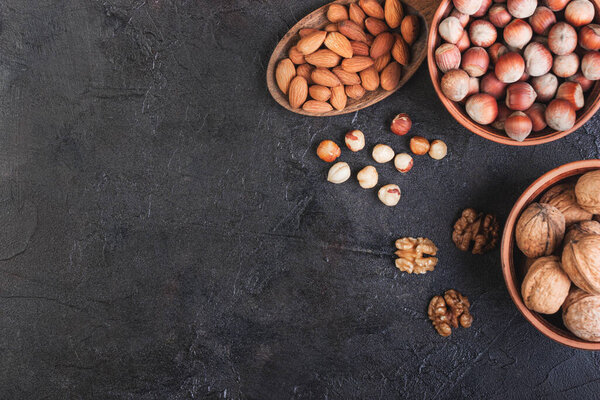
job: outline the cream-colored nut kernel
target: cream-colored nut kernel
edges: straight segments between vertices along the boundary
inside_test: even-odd
[[[394,165],[397,170],[402,173],[407,173],[413,166],[413,158],[407,153],[400,153],[395,156],[394,161]]]
[[[394,184],[388,184],[380,188],[378,192],[378,196],[381,202],[387,206],[391,207],[396,205],[399,201],[401,196],[401,192],[399,187]]]
[[[389,146],[382,144],[377,144],[373,149],[372,156],[375,161],[379,163],[386,163],[392,160],[395,154],[393,149]]]
[[[375,187],[378,182],[378,173],[375,167],[371,166],[366,166],[358,172],[357,177],[360,186],[365,189],[369,189]]]
[[[337,184],[342,183],[349,179],[351,172],[349,165],[345,162],[338,162],[331,167],[328,173],[327,181]]]
[[[444,158],[447,154],[447,146],[444,141],[439,140],[436,140],[432,141],[430,146],[429,153],[430,157],[436,160],[440,160]]]
[[[345,138],[345,144],[351,151],[355,152],[359,151],[363,149],[365,145],[365,140],[363,132],[359,130],[353,130],[346,133]]]

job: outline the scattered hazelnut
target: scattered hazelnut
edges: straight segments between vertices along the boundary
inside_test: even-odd
[[[545,118],[545,112],[546,106],[542,104],[538,103],[534,103],[530,108],[524,111],[527,116],[529,117],[532,123],[532,131],[537,132],[543,130],[547,125]]]
[[[436,160],[440,160],[444,158],[447,154],[447,146],[444,141],[438,140],[436,139],[431,142],[430,148],[428,153],[430,157]]]
[[[521,49],[527,44],[529,43],[533,35],[532,27],[525,21],[520,19],[515,19],[507,25],[504,29],[503,33],[503,37],[507,45],[514,48]]]
[[[530,42],[524,50],[523,56],[526,64],[526,70],[529,75],[534,77],[543,75],[547,73],[552,69],[553,63],[553,58],[551,52],[542,44],[535,42]]]
[[[412,122],[409,116],[404,113],[402,113],[395,116],[391,124],[390,128],[393,133],[397,135],[402,136],[406,134],[411,128]]]
[[[357,179],[361,187],[365,189],[369,189],[375,187],[378,181],[378,173],[375,167],[371,166],[366,166],[357,173]]]
[[[557,312],[567,297],[571,284],[570,280],[566,273],[562,270],[559,258],[556,256],[549,256],[537,259],[530,267],[521,285],[521,292],[525,305],[530,309],[537,312],[545,314],[553,314]]]
[[[594,18],[595,12],[594,5],[590,1],[586,0],[573,0],[566,7],[564,16],[567,22],[569,22],[572,26],[576,27],[580,27],[588,24],[592,22]]]
[[[573,75],[578,72],[579,66],[579,56],[575,53],[569,53],[571,54],[556,56],[554,62],[552,69],[554,74],[558,77],[565,78],[569,77]]]
[[[400,153],[395,156],[394,161],[394,165],[397,170],[402,173],[407,173],[413,166],[413,158],[407,153]]]
[[[584,174],[579,178],[575,187],[575,194],[579,205],[587,211],[596,214],[600,214],[600,170],[595,170]]]
[[[511,138],[517,141],[521,142],[528,137],[532,130],[532,122],[530,118],[524,113],[520,111],[516,111],[509,116],[506,120],[504,125],[505,133]]]
[[[461,68],[465,71],[472,77],[478,77],[484,75],[488,68],[489,64],[489,56],[486,50],[481,47],[471,47],[462,55]]]
[[[465,71],[458,69],[453,69],[444,74],[441,79],[441,89],[445,96],[449,99],[457,102],[463,100],[467,95],[469,91],[469,83],[470,79],[468,75]]]
[[[468,115],[476,122],[480,124],[485,125],[492,123],[496,118],[498,114],[498,106],[496,101],[490,94],[480,93],[471,96],[467,100],[465,108]]]
[[[413,136],[410,141],[410,145],[409,145],[412,152],[417,155],[422,155],[426,154],[429,150],[430,149],[430,145],[429,141],[425,138],[420,136]]]
[[[509,52],[499,57],[494,70],[496,77],[501,81],[507,83],[513,83],[518,81],[523,75],[525,71],[525,63],[521,55],[516,52]]]
[[[395,154],[393,149],[390,146],[382,144],[378,144],[373,148],[372,155],[373,159],[378,163],[386,163],[393,159]]]
[[[317,149],[317,154],[319,158],[326,162],[332,162],[336,159],[341,155],[341,150],[338,145],[334,142],[330,140],[323,140],[319,145]]]
[[[512,110],[523,111],[529,108],[534,102],[537,96],[536,92],[530,84],[526,82],[516,82],[508,86],[506,93],[506,106]]]
[[[539,35],[547,35],[552,25],[556,24],[556,17],[553,11],[547,7],[541,6],[537,7],[533,15],[529,18],[529,22],[534,32]]]
[[[548,204],[532,203],[522,213],[517,222],[515,230],[515,237],[518,248],[529,258],[536,258],[544,256],[552,255],[562,241],[565,230],[565,219],[562,213],[556,208]]]
[[[460,12],[467,15],[472,15],[476,13],[480,9],[483,2],[482,0],[452,0],[453,4],[456,9]]]
[[[497,33],[496,29],[492,23],[483,19],[479,19],[472,22],[469,29],[469,37],[471,42],[476,46],[485,47],[489,47],[495,42],[497,37]]]
[[[553,99],[558,87],[558,80],[556,76],[551,73],[549,73],[542,76],[532,78],[531,83],[532,86],[536,92],[537,96],[536,100],[543,102],[547,102]]]
[[[486,93],[492,96],[497,100],[501,98],[505,95],[507,84],[501,81],[497,78],[493,72],[488,72],[481,80],[480,85],[482,93]]]
[[[365,145],[365,140],[363,132],[359,130],[352,130],[345,134],[345,141],[346,145],[351,151],[355,152],[359,151],[363,149]]]
[[[600,52],[596,51],[590,51],[584,55],[581,64],[581,70],[585,78],[593,81],[600,80]]]
[[[561,84],[558,89],[556,96],[557,99],[561,99],[569,101],[575,108],[577,110],[583,108],[584,104],[584,98],[583,91],[581,87],[578,83],[574,82],[568,82],[568,81]]]
[[[349,165],[345,162],[336,162],[329,170],[327,180],[332,183],[339,184],[344,182],[350,178],[351,172]]]
[[[562,267],[573,283],[590,294],[600,295],[600,274],[596,271],[600,270],[600,235],[592,234],[578,236],[576,239],[568,241],[565,245],[562,254]]]
[[[563,131],[571,129],[574,125],[576,120],[576,111],[574,106],[568,101],[560,99],[554,99],[547,106],[545,114],[547,124],[551,128],[558,131]]]
[[[579,43],[581,47],[587,50],[600,50],[600,25],[594,24],[590,24],[581,28],[579,34]]]
[[[457,43],[463,34],[464,29],[459,20],[455,17],[450,16],[441,21],[439,25],[439,33],[441,37],[449,43],[453,44]]]
[[[507,8],[510,14],[516,18],[527,18],[533,15],[537,6],[537,0],[507,0]]]
[[[393,184],[390,184],[383,186],[379,189],[378,193],[378,197],[382,203],[388,206],[395,206],[399,202],[401,195],[400,189],[397,185]]]
[[[445,43],[438,47],[435,52],[435,57],[436,63],[439,69],[444,73],[448,72],[450,70],[459,68],[461,61],[461,53],[459,49],[455,44]]]
[[[559,55],[565,55],[573,52],[577,45],[577,33],[573,27],[564,22],[558,22],[550,29],[548,37],[548,46],[553,53]]]
[[[495,27],[500,28],[504,28],[512,19],[512,17],[508,11],[505,5],[501,3],[496,3],[489,9],[488,16],[489,20]]]
[[[564,324],[573,334],[582,339],[595,342],[600,342],[600,314],[598,311],[600,308],[600,296],[590,294],[578,288],[574,288],[569,294],[562,307],[563,312],[562,317]]]

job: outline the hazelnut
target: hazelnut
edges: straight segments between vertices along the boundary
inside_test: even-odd
[[[593,81],[600,80],[600,52],[596,51],[590,51],[584,55],[581,64],[581,70],[585,78]]]
[[[521,142],[527,137],[528,137],[532,130],[532,122],[530,118],[524,113],[520,111],[516,111],[510,115],[506,120],[504,126],[505,131],[508,136],[513,139],[517,141]]]
[[[594,18],[595,12],[594,5],[590,1],[586,0],[573,0],[566,7],[564,16],[567,22],[569,22],[572,26],[576,27],[580,27],[588,24],[592,22]]]
[[[390,129],[394,134],[401,136],[405,135],[410,130],[412,126],[412,122],[409,116],[406,113],[396,114],[391,124]]]
[[[458,69],[454,69],[444,74],[441,79],[441,89],[445,96],[449,99],[457,102],[463,100],[467,95],[469,91],[469,83],[470,79],[468,75],[465,71]]]
[[[529,22],[534,32],[539,35],[547,35],[552,25],[556,24],[556,17],[553,11],[547,7],[541,6],[537,7],[533,15],[529,18]]]
[[[473,14],[473,17],[483,17],[488,11],[492,3],[492,0],[482,0],[482,3],[478,11]]]
[[[461,53],[459,49],[455,44],[446,43],[438,47],[435,52],[435,56],[436,64],[440,70],[444,73],[448,72],[450,70],[459,68],[461,61]]]
[[[483,93],[479,93],[468,97],[465,107],[467,114],[476,122],[480,124],[485,125],[492,123],[496,118],[498,114],[498,106],[496,100],[491,95]]]
[[[488,21],[480,19],[472,22],[469,29],[469,37],[471,42],[476,46],[484,47],[488,47],[492,45],[496,41],[497,35],[496,29],[492,23]]]
[[[334,142],[330,140],[323,140],[319,145],[317,149],[317,154],[319,158],[326,162],[332,162],[336,159],[341,155],[341,150],[338,145]]]
[[[532,42],[525,48],[523,56],[526,64],[526,70],[529,75],[534,77],[537,76],[541,76],[547,73],[552,69],[553,63],[553,58],[551,52],[542,44],[536,42]]]
[[[455,17],[458,19],[460,23],[463,28],[467,26],[470,20],[470,16],[461,12],[454,8],[450,14],[450,16]]]
[[[471,45],[468,33],[467,31],[464,31],[463,34],[459,40],[456,44],[457,47],[461,53],[469,48]]]
[[[495,65],[498,61],[499,57],[509,52],[508,48],[504,45],[498,42],[489,47],[488,49],[488,53],[490,57],[491,62]]]
[[[495,27],[500,28],[504,28],[512,19],[512,17],[508,11],[505,5],[500,3],[496,3],[489,9],[488,16],[489,20]]]
[[[523,111],[529,108],[534,102],[537,96],[537,94],[533,88],[529,83],[525,82],[516,82],[508,86],[506,93],[506,106],[512,110]]]
[[[504,131],[505,126],[505,122],[509,115],[513,113],[513,111],[507,108],[505,104],[502,103],[498,105],[498,114],[496,118],[492,124],[490,125],[496,129]]]
[[[600,50],[600,25],[594,24],[590,24],[581,28],[579,32],[579,43],[582,48],[588,50]]]
[[[507,0],[507,8],[510,14],[516,18],[527,18],[532,16],[537,6],[537,0]]]
[[[571,76],[567,78],[568,81],[575,82],[579,83],[582,88],[583,92],[585,92],[591,89],[594,84],[594,81],[592,81],[586,78],[580,73],[576,73],[576,74]]]
[[[345,162],[337,162],[330,168],[328,173],[327,180],[332,183],[339,184],[344,182],[350,178],[351,172],[349,165]]]
[[[538,132],[544,129],[547,125],[545,118],[545,112],[546,106],[542,104],[538,103],[534,103],[530,108],[524,111],[525,113],[530,119],[532,123],[532,129],[534,132]]]
[[[553,206],[547,204],[531,203],[523,212],[519,218],[515,230],[516,243],[519,249],[529,258],[536,258],[550,255],[557,249],[563,238],[565,230],[565,219],[561,212]]]
[[[375,187],[378,181],[378,173],[375,167],[371,166],[366,166],[357,173],[357,179],[361,187],[365,189],[369,189]]]
[[[382,144],[378,144],[373,148],[372,155],[373,159],[378,163],[386,163],[393,159],[395,154],[393,149],[390,146]]]
[[[577,110],[583,108],[584,104],[584,98],[583,91],[581,87],[578,83],[574,82],[563,82],[559,87],[556,96],[557,99],[561,99],[569,101],[575,108]]]
[[[573,75],[578,72],[579,66],[579,56],[575,53],[570,53],[570,54],[558,56],[555,57],[554,62],[552,69],[554,74],[559,77],[565,78],[569,77]]]
[[[459,20],[455,17],[450,16],[446,18],[440,22],[438,30],[441,37],[448,42],[453,44],[457,43],[463,34],[464,29]]]
[[[525,45],[529,43],[533,35],[532,27],[525,21],[520,19],[516,19],[511,22],[504,28],[503,35],[505,41],[508,46],[518,49],[522,49]]]
[[[587,172],[579,178],[575,187],[575,194],[578,204],[587,211],[594,214],[600,214],[600,170],[594,170],[596,171]]]
[[[391,207],[397,205],[401,197],[401,193],[400,189],[397,185],[393,184],[390,184],[383,186],[379,189],[378,193],[378,197],[382,203],[386,205]]]
[[[579,206],[576,199],[575,192],[575,184],[571,183],[562,183],[554,186],[544,193],[540,199],[540,203],[548,204],[557,208],[565,217],[565,225],[568,226],[575,223],[592,219],[593,215]]]
[[[467,97],[477,93],[479,93],[479,79],[475,77],[470,77],[469,80],[469,87],[467,95]]]
[[[418,155],[422,155],[426,154],[429,150],[430,149],[430,145],[429,141],[425,138],[420,136],[415,136],[411,138],[409,146],[411,151],[415,154]]]
[[[589,293],[596,294],[600,294],[600,263],[600,235],[591,234],[577,236],[565,244],[562,255],[562,263],[563,269],[567,274],[575,285]]]
[[[431,142],[430,148],[428,153],[430,157],[436,160],[440,160],[444,158],[447,154],[447,146],[444,141],[438,140],[436,139]]]
[[[394,165],[397,170],[402,173],[406,173],[411,170],[412,167],[414,162],[412,156],[411,156],[407,153],[400,153],[395,156],[394,161]]]
[[[545,112],[546,121],[549,127],[558,131],[564,131],[570,129],[574,126],[576,119],[576,111],[574,106],[568,101],[560,99],[553,99],[548,105]]]
[[[497,100],[501,98],[505,95],[507,84],[497,79],[497,78],[493,72],[488,72],[482,79],[480,85],[482,93],[486,93],[492,96]]]
[[[482,0],[453,0],[454,7],[460,12],[467,15],[472,15],[476,13],[480,9],[483,2]]]
[[[571,0],[544,0],[544,4],[553,11],[559,11],[563,9]]]
[[[525,63],[521,55],[516,52],[509,52],[499,57],[494,70],[496,77],[501,81],[507,83],[513,83],[518,81],[523,75],[525,71]]]
[[[531,84],[535,91],[536,91],[537,97],[536,99],[541,102],[547,102],[553,99],[558,87],[558,80],[556,76],[551,73],[549,73],[539,77],[535,77],[531,79]]]
[[[565,55],[573,52],[577,45],[577,33],[573,27],[564,22],[558,22],[550,29],[548,37],[548,46],[553,53],[559,55]]]
[[[568,296],[571,282],[566,273],[562,270],[560,262],[557,256],[540,257],[533,262],[523,280],[521,287],[521,292],[525,305],[530,309],[537,312],[545,314],[553,314],[557,312]]]
[[[594,342],[600,342],[600,297],[586,292],[575,287],[569,294],[562,307],[563,311],[562,317],[565,325],[573,334],[582,339]]]
[[[461,68],[465,71],[472,77],[478,77],[484,75],[488,68],[489,64],[489,56],[486,50],[481,47],[471,47],[462,55]]]
[[[351,151],[355,152],[359,151],[363,149],[365,145],[365,140],[363,132],[359,130],[352,130],[345,134],[345,141],[346,145]]]
[[[591,234],[596,235],[600,235],[600,222],[592,220],[588,220],[575,223],[568,227],[564,239],[564,243],[568,243],[572,240],[576,240],[581,237],[587,235]]]

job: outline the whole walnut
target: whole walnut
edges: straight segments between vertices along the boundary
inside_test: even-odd
[[[565,231],[565,219],[563,215],[556,207],[546,204],[532,203],[522,213],[517,223],[515,231],[516,241],[518,247],[528,258],[536,258],[551,255],[557,248],[563,239]]]
[[[590,293],[600,295],[600,235],[590,234],[584,234],[570,240],[565,244],[562,255],[562,263],[563,269],[568,275],[572,282],[580,288]]]
[[[600,170],[596,170],[584,174],[579,178],[575,187],[575,193],[577,201],[581,207],[593,214],[600,214]]]
[[[593,216],[593,214],[583,209],[577,202],[575,195],[575,183],[562,183],[554,186],[544,193],[539,202],[549,204],[557,208],[565,217],[565,225],[568,226],[576,222],[591,220]]]
[[[600,342],[600,296],[590,294],[578,288],[574,288],[568,296],[563,305],[563,321],[566,327],[575,335],[582,339],[595,342]]]
[[[558,256],[549,256],[537,259],[530,267],[522,283],[521,292],[525,305],[530,309],[537,312],[545,314],[553,314],[558,311],[569,293],[571,282],[566,273],[562,270]]]
[[[565,244],[571,240],[579,237],[586,234],[593,234],[600,235],[600,222],[593,220],[589,221],[584,221],[571,225],[567,230],[564,239]]]

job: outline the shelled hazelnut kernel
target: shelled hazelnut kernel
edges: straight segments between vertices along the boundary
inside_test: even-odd
[[[411,138],[409,146],[411,151],[415,154],[418,155],[422,155],[426,154],[429,150],[430,149],[430,145],[429,141],[425,138],[420,136],[415,136]]]
[[[559,86],[556,94],[556,98],[566,100],[570,102],[574,106],[576,110],[583,108],[584,104],[584,98],[583,91],[581,87],[578,83],[574,82],[567,82],[569,81],[563,83]]]
[[[508,11],[505,5],[501,3],[496,3],[489,9],[488,16],[489,20],[495,27],[500,28],[504,28],[512,19],[512,17]]]
[[[359,130],[352,130],[347,132],[345,136],[345,144],[351,151],[355,152],[359,151],[363,149],[365,145],[365,140],[363,132]]]
[[[537,132],[543,130],[547,125],[545,119],[545,112],[546,106],[542,104],[538,103],[534,103],[530,108],[524,111],[527,116],[529,117],[532,123],[532,131]]]
[[[552,25],[556,24],[556,17],[553,11],[548,8],[549,7],[541,6],[537,7],[533,15],[529,18],[529,22],[534,32],[539,35],[547,35]]]
[[[442,38],[448,42],[454,44],[458,42],[463,33],[464,29],[459,20],[455,17],[450,16],[444,19],[439,25],[439,33]]]
[[[341,150],[338,145],[334,142],[330,140],[323,140],[319,145],[317,149],[317,154],[320,159],[326,162],[332,162],[336,159],[341,155]]]
[[[379,189],[378,193],[378,197],[383,204],[391,207],[397,205],[401,197],[401,193],[400,189],[397,185],[393,184],[390,184],[383,186]]]
[[[476,122],[480,124],[485,125],[492,123],[496,118],[498,114],[498,106],[496,100],[491,95],[483,93],[478,93],[468,98],[465,107],[467,114]]]
[[[542,44],[535,42],[531,42],[526,47],[523,54],[526,66],[526,71],[529,75],[534,77],[543,75],[547,73],[552,69],[553,63],[553,58],[551,52]]]
[[[481,47],[473,47],[464,52],[462,57],[461,64],[461,68],[465,71],[472,77],[478,77],[484,75],[488,68],[489,64],[489,56],[485,49]]]
[[[467,15],[472,15],[476,13],[480,9],[483,2],[482,0],[452,0],[453,4],[456,9],[460,12]]]
[[[507,84],[497,79],[497,78],[493,72],[488,72],[481,80],[480,84],[480,88],[482,93],[486,93],[492,96],[497,100],[501,98],[505,95]]]
[[[414,162],[412,156],[411,156],[407,153],[400,153],[395,156],[394,161],[394,165],[397,170],[402,173],[406,173],[411,170],[412,167]]]
[[[391,124],[390,129],[393,133],[397,135],[402,136],[408,133],[412,126],[412,122],[408,114],[402,113],[396,115],[393,120]]]
[[[516,52],[509,52],[500,56],[496,64],[494,69],[496,77],[501,81],[505,83],[510,83],[517,82],[523,75],[525,71],[525,64],[524,60],[520,54]]]
[[[373,148],[372,155],[373,159],[378,163],[386,163],[393,159],[395,154],[393,149],[389,146],[382,144],[378,144]]]
[[[350,178],[351,172],[349,165],[345,162],[338,162],[330,168],[328,173],[327,180],[332,183],[339,184],[344,182]]]
[[[438,140],[436,139],[431,142],[430,148],[428,153],[430,157],[436,160],[440,160],[444,158],[447,154],[447,146],[444,141]]]
[[[533,15],[537,6],[537,0],[507,0],[507,8],[510,14],[516,18],[527,18]]]
[[[506,119],[504,128],[507,135],[511,138],[520,142],[524,140],[531,133],[532,129],[532,122],[530,118],[524,113],[520,111],[517,111],[513,113]]]
[[[569,53],[571,54],[556,56],[554,59],[554,63],[552,69],[553,73],[558,77],[565,78],[569,77],[577,73],[580,64],[579,60],[579,56],[575,53]]]
[[[357,173],[357,179],[361,187],[365,189],[369,189],[375,187],[378,182],[378,173],[375,167],[371,166],[366,166]]]
[[[565,55],[573,52],[577,45],[577,33],[573,27],[564,22],[557,22],[550,30],[548,36],[548,46],[553,53],[559,55]]]
[[[470,79],[468,75],[465,71],[458,69],[453,69],[444,74],[441,79],[441,89],[445,96],[449,99],[456,102],[461,101],[466,97],[469,91],[469,81]]]
[[[546,121],[549,127],[558,131],[564,131],[570,129],[574,126],[576,118],[576,111],[574,106],[568,101],[561,99],[553,99],[548,105],[545,112]]]
[[[533,35],[532,27],[525,21],[520,19],[515,19],[507,25],[504,29],[503,33],[503,37],[507,45],[514,48],[521,49],[530,42]]]
[[[590,1],[586,0],[573,0],[566,6],[564,16],[567,22],[568,22],[575,27],[579,27],[590,23],[593,21],[595,13],[594,5]]]
[[[501,56],[509,52],[508,48],[504,45],[501,43],[497,42],[488,48],[488,55],[489,53],[491,63],[494,65],[496,64],[500,56]]]
[[[576,82],[579,83],[582,88],[583,92],[586,92],[591,89],[595,82],[586,78],[579,72],[567,78],[568,81]]]
[[[579,43],[582,48],[588,50],[600,50],[600,25],[595,24],[591,24],[580,28],[578,39],[579,37]]]
[[[532,78],[531,83],[532,86],[536,92],[537,96],[537,100],[541,102],[547,102],[554,98],[556,92],[558,87],[558,80],[556,76],[551,73],[549,73],[542,76]]]
[[[597,51],[590,51],[584,55],[581,64],[581,69],[583,76],[587,79],[594,81],[600,79],[600,53]]]
[[[435,52],[435,57],[436,63],[439,69],[444,73],[452,69],[456,69],[460,67],[461,59],[461,53],[459,49],[455,44],[445,43],[438,47]]]
[[[535,102],[537,95],[534,89],[529,83],[525,82],[517,82],[508,86],[506,93],[506,105],[509,109],[519,111],[523,111],[529,108]]]
[[[488,47],[492,45],[496,40],[497,36],[497,32],[495,27],[491,22],[484,20],[480,19],[472,22],[469,28],[469,37],[471,42],[476,46],[484,47]]]

